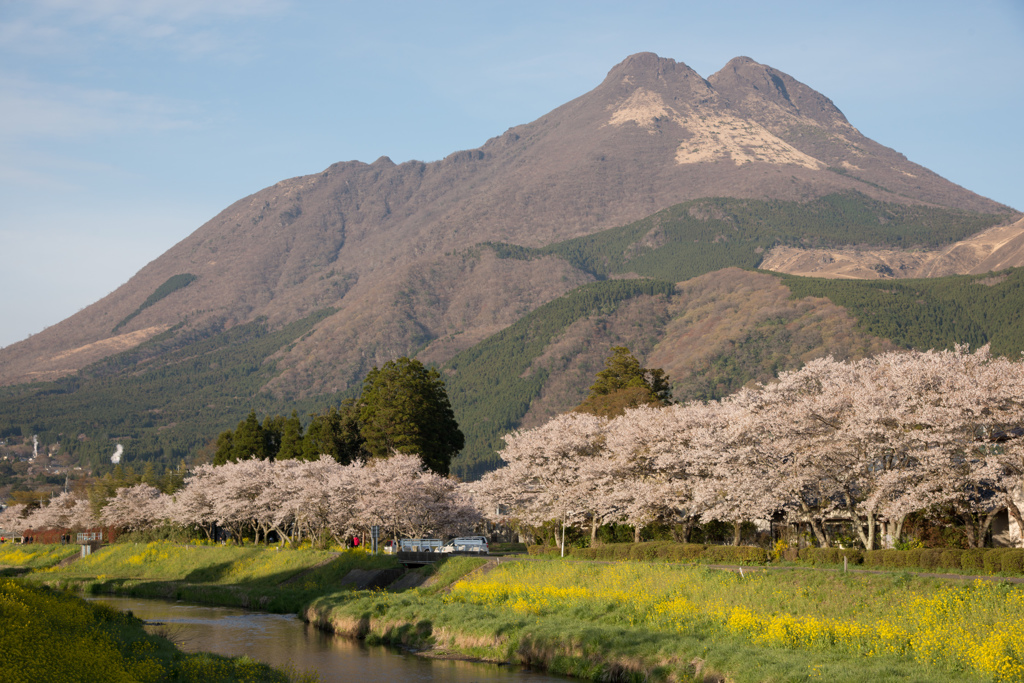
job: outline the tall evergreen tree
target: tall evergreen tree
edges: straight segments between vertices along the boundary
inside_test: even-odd
[[[254,457],[265,460],[268,456],[268,452],[264,429],[258,420],[254,411],[250,411],[246,419],[241,421],[233,432],[224,432],[218,437],[217,450],[214,460],[214,464],[223,464],[229,461],[236,462]]]
[[[271,460],[275,460],[278,456],[281,447],[284,425],[286,418],[281,415],[272,416],[268,415],[264,419],[262,426],[263,439],[264,443],[264,458]]]
[[[320,414],[313,416],[302,444],[302,457],[307,460],[315,460],[322,454],[328,454],[342,464],[348,464],[354,460],[366,457],[359,425],[359,410],[354,400],[347,399],[337,407],[332,407]]]
[[[213,465],[222,465],[232,460],[232,456],[234,448],[234,434],[233,430],[226,430],[218,435],[215,454],[213,460]]]
[[[302,425],[297,412],[293,410],[290,417],[284,420],[281,433],[281,437],[279,450],[276,458],[281,460],[301,458],[303,454],[303,442]]]
[[[612,417],[623,414],[626,409],[646,405],[668,405],[671,401],[672,397],[669,379],[661,368],[652,369],[644,368],[626,346],[611,347],[612,355],[605,360],[605,368],[598,373],[595,383],[590,387],[588,397],[574,410],[606,417]]]
[[[421,362],[404,357],[387,363],[379,369],[374,367],[365,379],[359,402],[360,433],[364,439],[367,452],[374,457],[388,457],[393,451],[420,455],[428,468],[444,476],[448,473],[451,460],[464,446],[464,437],[455,419],[445,388],[445,384],[437,370],[425,368]]]

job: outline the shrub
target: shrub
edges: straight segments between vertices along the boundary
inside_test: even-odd
[[[984,550],[975,548],[962,551],[960,558],[960,566],[963,570],[980,572],[983,568],[984,564],[984,557],[986,553]]]
[[[994,548],[984,551],[982,567],[987,574],[994,574],[1002,571],[1002,557],[1012,549],[1008,548]]]
[[[922,567],[922,557],[925,551],[925,549],[921,547],[917,547],[905,550],[904,550],[906,561],[905,567]]]
[[[926,549],[921,552],[919,562],[919,566],[924,569],[938,569],[941,565],[941,559],[943,552],[941,549]]]
[[[864,552],[864,563],[866,566],[877,567],[881,567],[883,563],[883,551],[879,550],[870,550]]]
[[[822,551],[824,549],[811,547],[803,548],[798,551],[798,559],[802,561],[807,562],[813,565],[823,564]]]
[[[882,563],[883,567],[894,568],[906,568],[906,557],[904,551],[888,548],[881,550],[883,561]]]
[[[755,564],[768,564],[771,560],[771,552],[766,548],[758,546],[746,546],[740,548],[744,563]]]
[[[840,555],[846,557],[848,564],[855,565],[860,565],[864,563],[864,553],[860,549],[852,548],[850,549],[845,549],[840,551]]]
[[[527,545],[523,543],[513,542],[507,543],[495,543],[490,545],[490,549],[492,553],[522,553],[527,552]]]
[[[552,546],[538,545],[529,545],[527,549],[528,554],[532,556],[540,556],[553,554],[559,552],[558,548]]]
[[[956,569],[961,569],[961,556],[964,551],[957,549],[947,549],[942,552],[940,559],[939,566],[943,568]]]
[[[633,543],[629,549],[629,558],[641,561],[650,561],[655,559],[658,555],[658,543],[654,542]]]
[[[1010,549],[1001,556],[1001,568],[1003,572],[1010,573],[1024,573],[1024,550],[1018,549]]]
[[[689,561],[698,561],[706,553],[707,546],[702,544],[695,544],[689,543],[687,544],[682,544],[680,548],[682,555],[682,559]]]

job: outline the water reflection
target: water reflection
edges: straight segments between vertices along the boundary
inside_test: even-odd
[[[324,683],[331,681],[357,681],[361,683],[391,683],[395,681],[461,683],[493,682],[510,683],[538,683],[573,680],[567,678],[510,667],[453,660],[434,660],[384,647],[368,647],[357,641],[332,636],[306,624],[294,616],[251,612],[233,608],[201,606],[178,602],[102,596],[93,599],[120,610],[130,610],[145,621],[161,623],[148,629],[163,632],[187,652],[206,651],[228,656],[246,655],[274,666],[292,665],[301,670],[316,671]]]

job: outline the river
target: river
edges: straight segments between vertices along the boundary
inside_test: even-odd
[[[482,663],[424,658],[392,648],[367,646],[360,642],[325,633],[303,622],[294,615],[283,615],[148,599],[103,596],[90,599],[124,611],[129,610],[139,618],[158,625],[146,627],[151,631],[161,631],[187,652],[206,651],[228,656],[245,655],[277,667],[291,665],[300,670],[317,672],[322,682],[355,681],[359,683],[430,682],[457,683],[530,683],[565,682],[573,679],[515,667]]]

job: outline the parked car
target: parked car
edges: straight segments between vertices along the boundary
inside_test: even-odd
[[[471,552],[483,554],[489,554],[488,540],[484,536],[469,536],[467,537],[460,537],[452,539],[449,543],[442,547],[440,552],[444,553],[461,552]]]

